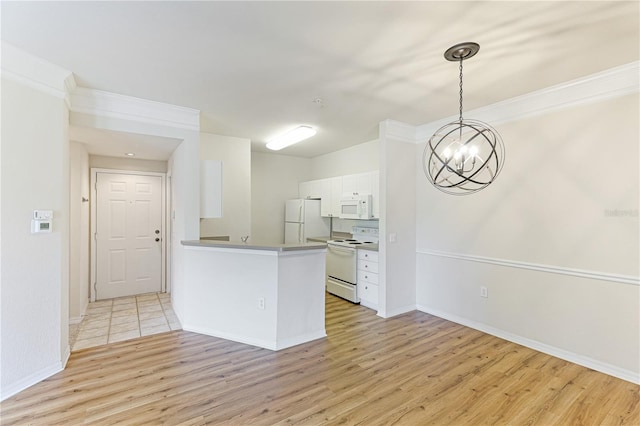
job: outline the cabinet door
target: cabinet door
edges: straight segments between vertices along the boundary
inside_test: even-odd
[[[372,209],[373,217],[379,219],[380,216],[379,211],[380,200],[379,195],[379,171],[371,172],[372,200]]]
[[[326,217],[332,217],[332,208],[331,185],[331,179],[322,179],[317,181],[319,189],[321,202],[321,216]]]
[[[342,194],[347,195],[352,195],[358,192],[358,182],[357,175],[346,175],[342,177]]]
[[[343,192],[343,180],[341,176],[337,177],[331,178],[330,179],[331,207],[330,208],[332,217],[339,217],[341,208],[340,207],[340,200],[342,196]]]
[[[361,194],[372,194],[372,173],[370,172],[358,174],[356,176],[357,193]]]

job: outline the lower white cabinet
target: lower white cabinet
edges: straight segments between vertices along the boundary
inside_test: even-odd
[[[358,249],[357,272],[357,294],[360,300],[361,305],[377,310],[379,298],[378,289],[378,252],[376,251]]]

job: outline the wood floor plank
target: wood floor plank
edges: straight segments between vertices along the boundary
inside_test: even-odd
[[[0,408],[0,420],[3,425],[93,424],[166,425],[290,425],[368,425],[566,425],[583,424],[640,425],[640,387],[632,384],[421,312],[412,312],[389,319],[381,319],[373,311],[327,294],[326,326],[328,337],[277,352],[183,331],[175,331],[73,352],[65,370],[3,402]]]

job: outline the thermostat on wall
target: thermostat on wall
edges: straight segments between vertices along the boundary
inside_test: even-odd
[[[48,233],[52,232],[52,228],[53,210],[34,210],[33,214],[33,218],[31,222],[31,233]]]

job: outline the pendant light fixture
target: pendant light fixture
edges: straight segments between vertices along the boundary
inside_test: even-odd
[[[436,188],[451,195],[467,195],[478,191],[490,185],[498,176],[504,163],[504,145],[498,132],[487,124],[476,120],[465,120],[462,115],[463,107],[463,61],[472,57],[478,52],[480,47],[477,43],[467,42],[454,45],[445,52],[444,57],[449,61],[459,62],[459,119],[440,128],[431,136],[423,154],[423,167],[425,175]]]

